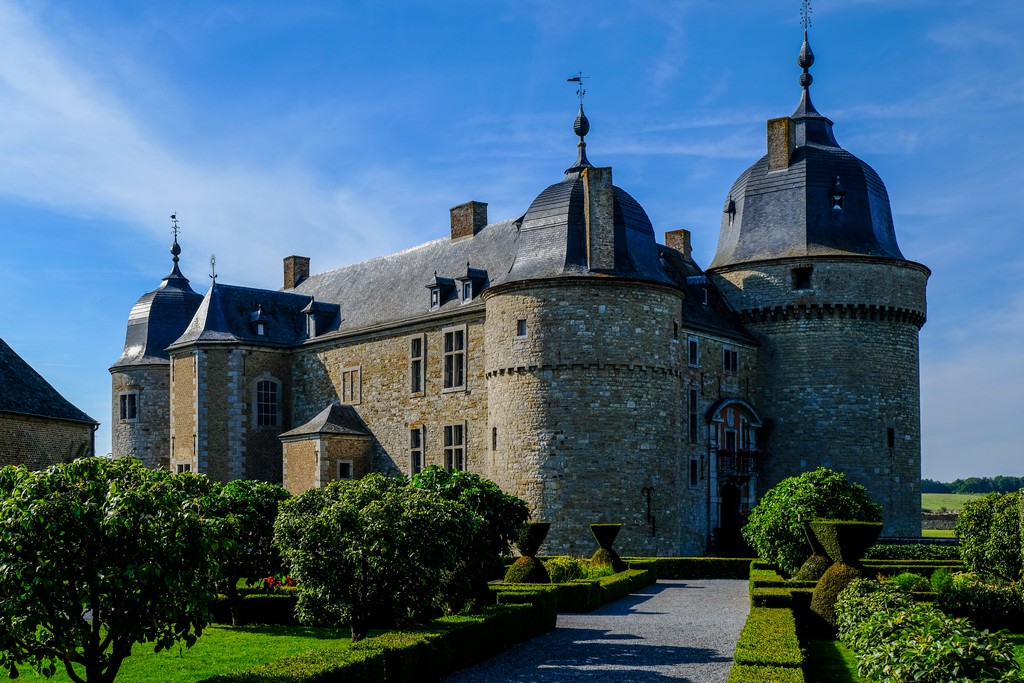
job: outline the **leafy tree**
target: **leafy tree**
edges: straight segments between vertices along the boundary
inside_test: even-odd
[[[849,482],[844,474],[824,468],[785,479],[767,491],[751,512],[747,525],[743,529],[743,536],[762,559],[776,563],[785,572],[794,573],[813,552],[806,538],[803,522],[818,518],[875,522],[882,522],[881,507],[872,501],[863,486]]]
[[[17,677],[17,666],[29,664],[51,677],[60,662],[75,683],[111,683],[135,643],[153,642],[157,652],[181,640],[191,647],[208,622],[217,567],[213,559],[219,537],[216,527],[205,515],[211,487],[204,476],[148,470],[137,460],[92,457],[33,472],[21,466],[0,468],[0,568],[4,580],[0,584],[0,664]]]
[[[445,587],[446,597],[456,605],[471,595],[476,596],[486,595],[488,580],[504,573],[501,556],[511,554],[511,546],[530,513],[525,501],[501,491],[497,484],[474,473],[431,466],[414,476],[411,483],[415,486],[466,507],[483,519],[474,537],[468,540],[468,550],[462,557],[462,567],[450,575]]]
[[[952,488],[950,484],[930,479],[921,479],[921,493],[953,493]]]
[[[212,512],[226,522],[224,536],[232,542],[224,544],[221,550],[220,562],[223,579],[221,586],[230,601],[232,625],[240,625],[240,613],[241,601],[237,587],[240,578],[263,578],[281,571],[281,561],[279,553],[273,545],[274,525],[280,502],[290,497],[289,492],[280,485],[251,480],[235,480],[218,487],[212,499]]]
[[[372,474],[359,480],[333,482],[325,488],[313,489],[282,503],[275,526],[275,542],[289,571],[300,587],[297,615],[305,623],[349,624],[353,642],[363,639],[370,627],[420,623],[436,614],[442,600],[442,579],[458,568],[471,540],[476,538],[482,519],[464,506],[444,499],[432,492],[412,486],[404,479]]]
[[[1021,511],[1022,493],[1016,492],[1005,494],[992,493],[976,500],[966,502],[958,518],[954,532],[960,540],[960,555],[965,564],[972,572],[1009,581],[1021,579],[1022,569]]]

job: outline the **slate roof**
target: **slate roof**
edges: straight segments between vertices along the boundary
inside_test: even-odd
[[[5,342],[0,338],[0,412],[18,414],[85,423],[95,425],[99,423],[69,402],[26,362]]]
[[[204,296],[191,289],[188,279],[184,277],[179,268],[176,250],[178,246],[176,239],[172,248],[174,262],[172,270],[157,289],[143,295],[134,305],[129,316],[124,351],[111,368],[140,365],[169,364],[169,357],[165,349],[180,336],[192,319]]]
[[[809,91],[810,79],[807,68],[814,61],[805,39],[801,54],[801,65],[805,65],[802,99],[792,117],[796,131],[796,146],[787,169],[768,172],[767,154],[746,170],[733,185],[725,203],[717,251],[709,270],[743,263],[784,258],[816,256],[865,256],[904,260],[895,236],[888,194],[882,180],[870,166],[839,146],[832,131],[832,121],[818,113],[811,102]],[[832,196],[837,180],[845,193],[842,209],[833,209]],[[729,213],[730,202],[736,213]]]
[[[279,435],[279,438],[284,439],[322,434],[327,435],[372,436],[352,405],[332,403],[305,424]]]
[[[738,317],[700,267],[693,261],[684,257],[676,250],[659,245],[660,256],[664,260],[666,270],[677,286],[684,290],[685,296],[682,306],[682,320],[685,326],[712,334],[724,336],[742,341],[749,344],[758,344],[741,324]],[[708,291],[708,303],[704,304],[704,290]]]

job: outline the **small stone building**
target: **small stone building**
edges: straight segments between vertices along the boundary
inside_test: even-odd
[[[0,465],[24,464],[35,471],[54,464],[93,455],[95,448],[95,431],[99,424],[67,400],[0,338]]]
[[[280,291],[213,283],[186,323],[175,317],[176,336],[158,351],[168,372],[140,385],[139,395],[164,394],[168,438],[142,456],[152,463],[225,480],[244,477],[282,482],[294,492],[370,471],[409,476],[430,465],[476,471],[529,503],[535,519],[552,522],[545,551],[584,554],[594,549],[586,526],[598,522],[624,523],[617,545],[623,553],[677,555],[728,547],[760,493],[782,478],[823,464],[846,472],[884,506],[888,535],[919,533],[920,442],[917,332],[924,321],[927,268],[905,259],[897,246],[887,194],[876,172],[837,144],[830,121],[815,110],[809,97],[811,53],[805,37],[800,55],[802,98],[794,115],[767,122],[767,154],[741,175],[725,198],[717,255],[706,272],[693,259],[689,230],[671,230],[659,241],[643,206],[612,181],[612,169],[589,162],[585,140],[590,124],[581,106],[573,127],[578,154],[561,179],[540,192],[522,216],[489,223],[486,203],[471,201],[450,209],[450,235],[407,250],[327,272],[311,274],[309,257],[287,256]],[[159,311],[137,306],[133,323],[153,328]],[[138,423],[128,423],[123,442],[141,453]],[[116,380],[133,361],[115,366],[115,418],[122,392]]]

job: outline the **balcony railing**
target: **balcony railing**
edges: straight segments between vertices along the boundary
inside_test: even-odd
[[[758,474],[763,453],[761,450],[741,449],[737,451],[731,451],[723,449],[717,452],[717,472],[719,476],[750,476]]]

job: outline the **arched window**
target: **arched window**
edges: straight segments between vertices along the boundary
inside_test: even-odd
[[[256,400],[255,410],[257,427],[268,428],[274,428],[278,426],[279,398],[278,384],[271,380],[263,380],[256,383]]]

